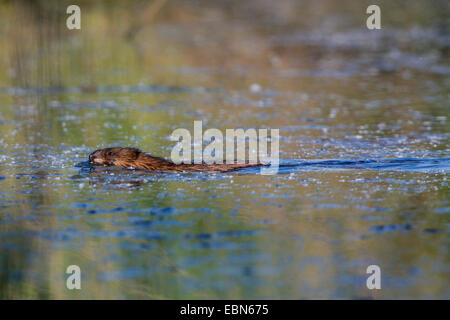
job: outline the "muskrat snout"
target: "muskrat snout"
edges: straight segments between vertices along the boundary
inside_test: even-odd
[[[96,164],[103,164],[105,163],[105,159],[100,155],[99,156],[97,151],[92,153],[89,156],[89,163]]]
[[[95,153],[94,151],[93,154],[92,152],[89,156],[89,162],[92,163],[97,163],[99,158],[98,157]]]
[[[132,151],[129,150],[135,150],[130,148],[125,148],[113,147],[115,148],[111,148],[99,149],[93,152],[89,155],[89,162],[94,164],[111,166],[116,164],[115,163],[118,158],[126,158],[128,153]]]

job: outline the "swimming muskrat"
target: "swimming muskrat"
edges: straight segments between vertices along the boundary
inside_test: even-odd
[[[245,168],[266,165],[261,163],[255,163],[208,164],[204,163],[200,164],[176,164],[163,158],[152,156],[136,148],[131,148],[111,147],[113,148],[108,148],[96,150],[89,155],[89,162],[95,164],[110,166],[117,166],[125,168],[130,168],[148,170],[163,171],[186,172],[184,171],[207,172],[212,173],[233,171]]]

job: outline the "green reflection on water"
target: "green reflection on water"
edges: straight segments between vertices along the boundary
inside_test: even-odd
[[[228,9],[219,3],[201,6],[192,2],[168,1],[155,14],[149,2],[82,3],[82,31],[65,30],[65,1],[21,1],[0,3],[1,35],[0,111],[0,175],[1,233],[0,270],[0,297],[17,299],[138,298],[162,299],[227,298],[448,298],[448,173],[382,172],[364,170],[312,171],[269,177],[251,174],[216,177],[169,177],[149,174],[147,182],[130,185],[114,185],[105,178],[79,177],[74,165],[95,148],[112,145],[133,145],[168,158],[172,144],[167,138],[178,126],[193,130],[193,120],[202,119],[208,128],[259,127],[281,128],[281,157],[292,159],[424,156],[433,158],[448,157],[448,83],[445,72],[428,72],[448,65],[446,47],[431,41],[441,35],[442,2],[412,1],[408,9],[383,1],[383,24],[395,30],[435,30],[427,47],[419,41],[405,42],[394,36],[374,47],[356,32],[364,23],[366,3],[324,1],[320,4],[287,1],[275,6],[268,1],[250,4],[246,10],[236,0]],[[372,292],[365,288],[365,268],[372,263],[382,266],[384,291]],[[65,268],[74,263],[83,271],[82,291],[70,291],[65,288]],[[413,225],[411,229],[374,233],[372,227]],[[294,40],[303,33],[312,34],[313,42]],[[342,45],[320,41],[320,35],[332,35],[330,42],[342,40]],[[263,92],[248,92],[254,82],[263,87]],[[422,59],[430,63],[421,68]],[[356,36],[359,44],[351,46]]]

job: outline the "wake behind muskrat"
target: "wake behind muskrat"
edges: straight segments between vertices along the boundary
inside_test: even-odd
[[[196,164],[178,164],[160,157],[153,156],[140,150],[141,149],[126,147],[113,147],[111,148],[100,149],[93,152],[89,155],[89,162],[93,164],[107,166],[116,166],[129,169],[136,169],[156,171],[187,172],[200,172],[217,173],[233,171],[245,168],[262,166],[266,164],[258,163],[218,163],[210,164],[206,163]]]

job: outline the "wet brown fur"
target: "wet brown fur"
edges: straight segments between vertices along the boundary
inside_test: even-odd
[[[125,168],[130,168],[148,170],[182,172],[190,171],[199,172],[210,172],[208,173],[235,171],[243,168],[259,166],[263,164],[259,163],[255,164],[250,163],[214,164],[208,164],[204,163],[200,164],[177,164],[162,158],[149,155],[136,148],[128,148],[115,147],[111,148],[100,149],[93,152],[89,155],[89,160],[91,163],[109,166],[119,166]]]

